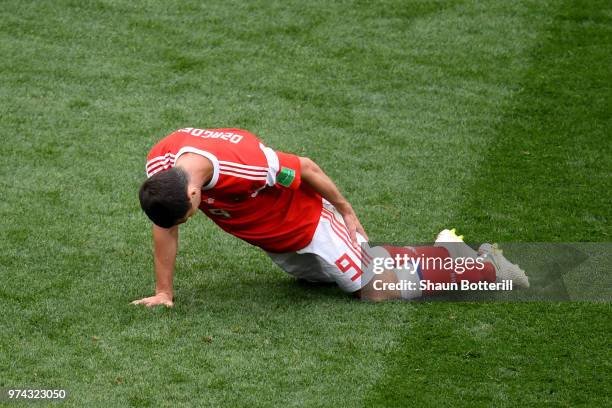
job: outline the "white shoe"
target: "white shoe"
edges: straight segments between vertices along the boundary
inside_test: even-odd
[[[498,282],[504,280],[511,280],[516,287],[521,288],[529,288],[529,281],[527,276],[523,270],[516,264],[514,264],[507,260],[503,255],[503,251],[495,244],[484,243],[479,248],[478,252],[480,256],[493,263],[496,269],[496,279]]]

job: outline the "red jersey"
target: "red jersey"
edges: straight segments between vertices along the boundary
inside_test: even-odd
[[[183,153],[197,153],[209,159],[213,166],[213,176],[209,183],[202,188],[202,201],[199,208],[220,227],[227,232],[267,251],[280,253],[297,251],[311,242],[321,214],[322,198],[307,185],[301,183],[300,163],[298,156],[275,151],[263,145],[256,136],[244,130],[230,128],[226,129],[209,129],[183,128],[167,136],[154,146],[147,157],[146,172],[148,177],[172,167]]]

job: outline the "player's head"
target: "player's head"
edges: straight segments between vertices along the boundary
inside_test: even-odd
[[[139,191],[139,196],[141,207],[153,223],[162,228],[169,228],[175,225],[183,223],[190,217],[195,214],[199,206],[201,198],[201,189],[189,184],[189,176],[184,170],[179,167],[175,167],[166,171],[155,174],[144,182]]]

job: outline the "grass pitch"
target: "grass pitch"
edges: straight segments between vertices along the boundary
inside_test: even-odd
[[[262,252],[222,233],[202,216],[183,227],[175,283],[176,307],[150,310],[129,305],[129,301],[153,292],[153,278],[149,223],[138,207],[137,189],[144,177],[144,157],[155,141],[176,128],[237,126],[254,131],[272,147],[312,157],[330,174],[353,204],[373,241],[429,242],[440,229],[454,225],[472,241],[610,241],[611,104],[612,6],[606,1],[502,1],[254,2],[3,1],[0,11],[0,131],[2,135],[0,254],[0,387],[68,389],[67,406],[603,406],[611,405],[610,303],[475,304],[471,303],[359,303],[331,287],[303,287],[274,267]]]

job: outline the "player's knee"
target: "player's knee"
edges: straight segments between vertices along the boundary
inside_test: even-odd
[[[387,299],[384,297],[379,293],[369,291],[365,291],[362,289],[356,292],[355,293],[355,297],[362,301],[379,302],[380,302]]]
[[[401,291],[394,289],[393,285],[398,282],[395,273],[391,270],[385,270],[385,271],[372,277],[372,278],[359,292],[359,298],[362,300],[377,302],[381,301],[401,298]]]

